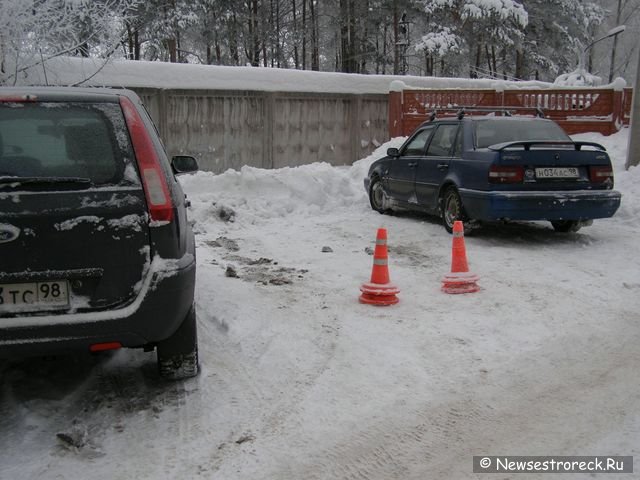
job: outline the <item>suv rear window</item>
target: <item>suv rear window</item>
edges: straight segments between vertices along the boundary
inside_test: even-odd
[[[493,118],[489,120],[481,120],[475,121],[475,139],[477,148],[485,148],[496,144],[517,141],[554,141],[565,142],[571,140],[558,124],[550,121],[531,119],[497,119]]]
[[[124,168],[122,150],[115,135],[114,122],[123,123],[119,104],[59,103],[10,103],[0,104],[0,176],[31,177],[77,177],[89,179],[94,185],[118,183],[123,177]]]

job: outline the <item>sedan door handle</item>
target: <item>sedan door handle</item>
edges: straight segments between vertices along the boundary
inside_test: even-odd
[[[449,165],[447,164],[437,164],[437,168],[440,170],[445,170],[449,168]]]
[[[407,166],[410,167],[416,167],[418,163],[416,162],[411,162],[413,163],[408,163]]]

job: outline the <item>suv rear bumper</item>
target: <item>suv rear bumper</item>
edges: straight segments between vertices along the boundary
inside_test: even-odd
[[[72,314],[38,315],[0,318],[0,356],[5,357],[24,354],[33,355],[75,350],[88,351],[91,345],[100,343],[119,342],[124,347],[138,347],[154,344],[171,336],[178,328],[187,314],[193,303],[195,284],[196,263],[194,254],[187,254],[182,258],[175,260],[154,259],[138,295],[132,303],[120,309]]]
[[[595,190],[528,192],[517,191],[489,192],[466,189],[459,190],[467,214],[471,219],[486,220],[587,220],[599,218],[607,218],[613,216],[619,207],[621,199],[621,192],[610,190]]]

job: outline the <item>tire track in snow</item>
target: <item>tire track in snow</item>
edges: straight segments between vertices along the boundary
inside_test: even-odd
[[[286,429],[293,428],[286,423],[292,418],[297,427],[302,426],[296,417],[300,410],[300,405],[321,376],[331,367],[340,334],[340,325],[336,315],[326,320],[323,324],[316,326],[316,330],[309,340],[311,345],[317,347],[314,351],[315,360],[309,364],[305,365],[305,371],[292,371],[292,379],[287,388],[287,395],[279,397],[278,401],[273,404],[263,418],[263,434],[270,436],[284,434]],[[308,296],[302,304],[306,305],[298,315],[305,316],[309,309],[314,310],[320,309],[324,303],[324,295]]]
[[[592,444],[609,435],[626,433],[638,439],[638,424],[625,420],[637,414],[638,392],[628,382],[640,361],[637,345],[640,338],[636,327],[623,341],[613,331],[607,336],[593,337],[593,332],[579,332],[574,339],[561,338],[541,350],[520,356],[514,364],[488,372],[487,382],[478,377],[474,383],[460,386],[467,395],[454,395],[450,404],[430,405],[414,398],[404,411],[381,412],[386,417],[363,426],[337,441],[331,447],[314,451],[313,445],[305,445],[308,460],[288,468],[297,478],[354,480],[446,478],[476,478],[471,472],[472,455],[489,454],[548,455],[555,454],[592,454]],[[616,454],[638,455],[638,448],[630,452],[616,452]],[[263,478],[283,478],[276,472]],[[583,410],[592,414],[588,419],[581,415]],[[603,417],[591,418],[596,412]],[[611,392],[621,393],[612,398]]]
[[[315,460],[310,466],[306,466],[301,474],[304,478],[321,479],[369,480],[373,479],[412,478],[416,465],[432,461],[439,446],[444,444],[450,445],[460,441],[464,434],[463,430],[494,420],[492,411],[487,408],[480,408],[469,400],[464,402],[432,409],[412,409],[394,413],[383,420],[356,431],[346,439],[328,449],[313,455]],[[419,478],[425,478],[422,473]]]
[[[305,339],[313,348],[318,358],[311,366],[300,372],[298,363],[289,365],[287,374],[282,376],[284,384],[277,388],[287,392],[286,396],[274,391],[272,385],[261,386],[255,379],[262,378],[260,362],[274,360],[262,357],[272,355],[271,349],[280,349],[281,333],[277,330],[267,332],[262,344],[243,342],[243,349],[249,347],[248,351],[240,351],[230,343],[226,331],[231,327],[208,311],[202,315],[203,321],[199,324],[206,340],[199,343],[215,346],[210,352],[215,360],[207,368],[217,380],[228,378],[229,382],[222,387],[222,391],[234,390],[240,392],[230,402],[242,405],[242,410],[247,413],[253,409],[251,429],[260,436],[273,435],[280,431],[289,416],[296,410],[296,406],[316,380],[323,372],[333,354],[334,343],[331,339],[340,330],[329,320],[322,325],[315,326],[311,337]],[[240,286],[256,295],[263,295],[270,308],[284,308],[267,315],[265,311],[259,314],[276,318],[280,315],[305,318],[325,306],[325,296],[321,294],[309,294],[308,289],[297,282],[283,286]],[[224,264],[225,250],[218,248],[206,248],[207,242],[202,242],[204,254],[200,256],[201,269],[220,268],[218,264]],[[259,256],[277,257],[259,238],[244,238],[244,247]],[[199,282],[199,296],[213,297],[208,292],[221,292],[209,275],[203,275]],[[276,307],[284,297],[288,301],[280,307]],[[235,279],[222,279],[223,282],[235,282]],[[202,303],[211,303],[208,298]]]

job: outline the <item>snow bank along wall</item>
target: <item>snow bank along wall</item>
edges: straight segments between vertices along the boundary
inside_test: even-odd
[[[518,108],[542,108],[546,117],[559,123],[568,134],[598,132],[607,135],[617,132],[622,126],[629,125],[631,114],[632,88],[605,88],[568,88],[496,90],[492,89],[404,89],[397,91],[391,91],[389,95],[389,133],[390,137],[408,135],[419,125],[426,120],[434,109],[461,106],[495,106],[507,107],[518,113],[525,113],[525,109],[518,112]]]
[[[220,173],[230,168],[238,169],[245,165],[263,168],[277,168],[321,161],[337,165],[348,165],[370,154],[375,148],[388,139],[387,116],[389,96],[380,94],[359,95],[355,94],[293,93],[252,91],[155,89],[151,88],[132,88],[141,96],[158,128],[170,155],[185,154],[196,156],[202,170]]]

